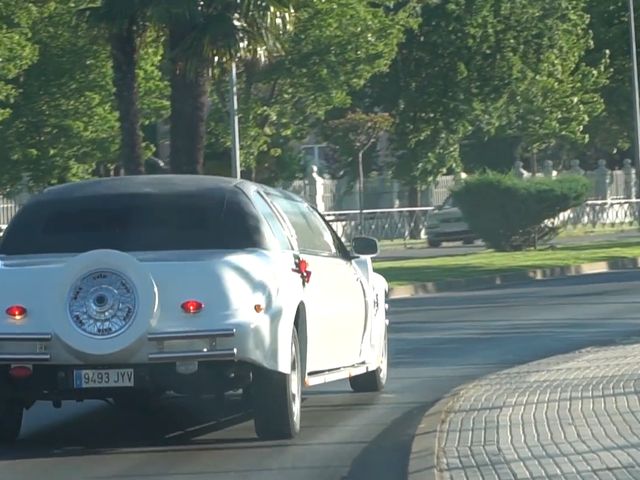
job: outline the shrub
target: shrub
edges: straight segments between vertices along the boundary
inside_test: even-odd
[[[539,241],[547,241],[559,233],[559,227],[550,221],[562,212],[581,204],[586,200],[590,187],[589,181],[581,176],[567,176],[554,179],[541,178],[522,180],[510,175],[503,175],[495,173],[487,173],[469,178],[453,192],[454,199],[470,227],[489,247],[502,251],[520,250],[524,248],[535,247]]]

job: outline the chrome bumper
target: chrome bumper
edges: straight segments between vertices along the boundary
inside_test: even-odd
[[[215,341],[219,338],[228,338],[233,337],[237,334],[235,329],[219,329],[215,330],[203,330],[162,332],[152,333],[148,334],[147,339],[151,342],[156,342],[159,351],[148,354],[148,361],[155,362],[214,360],[235,360],[237,353],[236,348],[219,350],[215,350]],[[165,342],[178,341],[186,341],[201,340],[208,341],[208,347],[200,350],[172,351],[164,351]]]
[[[53,338],[52,333],[13,333],[9,334],[0,334],[0,343],[5,342],[15,342],[22,343],[31,342],[36,343],[35,352],[31,353],[20,352],[12,353],[13,352],[0,353],[0,362],[35,363],[48,362],[51,358],[51,354],[47,353],[44,345],[49,343]]]
[[[220,338],[233,338],[236,334],[236,329],[217,329],[211,330],[172,331],[148,333],[147,341],[155,343],[157,351],[148,354],[148,361],[153,362],[196,361],[221,361],[235,360],[237,355],[237,348],[216,350],[215,346],[216,340]],[[12,333],[10,334],[0,334],[0,343],[35,343],[34,352],[10,352],[0,353],[0,362],[31,363],[45,363],[51,361],[51,355],[48,351],[48,345],[53,339],[53,333]],[[181,341],[200,341],[206,341],[207,346],[201,349],[178,351],[165,350],[166,342]]]
[[[151,353],[148,357],[150,361],[162,361],[166,362],[173,361],[187,361],[210,360],[235,360],[237,352],[235,348],[231,349],[210,351],[187,351]]]

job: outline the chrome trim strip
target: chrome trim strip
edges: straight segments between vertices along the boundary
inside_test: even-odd
[[[50,333],[9,333],[7,334],[0,334],[0,342],[4,341],[11,342],[50,342],[54,336]]]
[[[150,353],[148,356],[149,361],[165,361],[198,360],[236,360],[237,348],[232,349],[205,351],[186,351]]]
[[[307,387],[319,385],[331,382],[338,380],[345,379],[371,371],[376,369],[365,364],[358,364],[353,366],[341,368],[324,372],[309,374],[306,378],[304,383]]]
[[[48,353],[40,353],[42,354],[35,353],[31,354],[17,353],[5,353],[0,355],[0,362],[25,362],[29,363],[34,362],[46,362],[51,360],[51,355]]]
[[[203,330],[181,331],[149,333],[147,337],[149,341],[160,341],[183,340],[194,340],[227,337],[231,337],[235,336],[236,330],[234,329],[220,329],[216,330]]]

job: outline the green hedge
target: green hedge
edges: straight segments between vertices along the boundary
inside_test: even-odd
[[[511,251],[537,246],[538,242],[549,240],[559,233],[559,228],[546,221],[554,218],[560,213],[583,203],[586,199],[591,186],[586,178],[578,176],[566,176],[554,179],[541,178],[522,180],[512,175],[505,175],[494,173],[487,173],[469,178],[453,192],[454,199],[472,230],[491,248],[502,251]]]

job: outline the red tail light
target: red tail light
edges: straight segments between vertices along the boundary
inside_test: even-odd
[[[31,366],[23,365],[17,365],[11,367],[9,371],[10,376],[15,379],[24,379],[28,378],[32,375],[33,371]]]
[[[200,312],[204,308],[204,304],[203,303],[196,300],[187,300],[181,304],[181,307],[184,312],[188,314],[196,314]]]
[[[20,305],[12,305],[6,309],[6,313],[8,316],[18,320],[26,316],[27,312],[27,310],[24,306]]]

